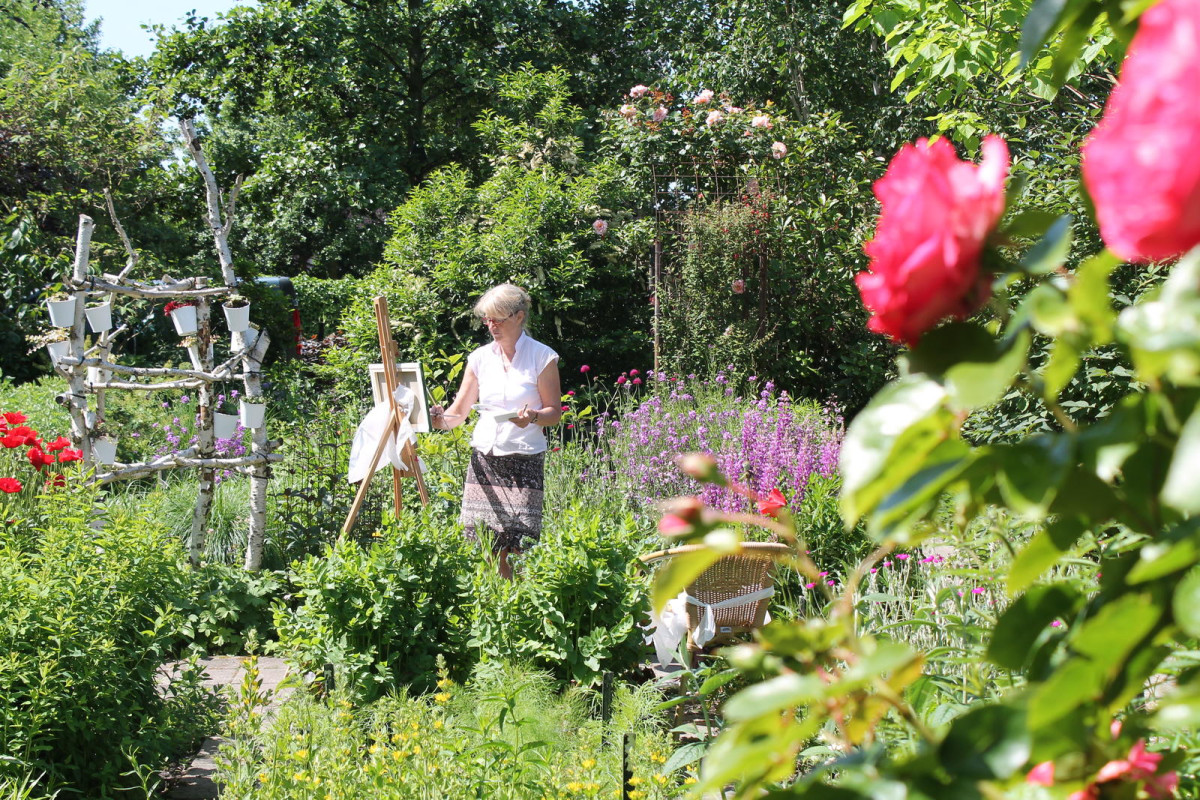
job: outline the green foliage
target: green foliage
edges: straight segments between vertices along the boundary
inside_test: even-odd
[[[272,605],[281,598],[287,585],[283,574],[269,571],[250,572],[240,567],[208,563],[193,571],[189,576],[187,598],[178,604],[182,619],[180,633],[192,649],[205,654],[227,653],[234,654],[254,654],[276,638]]]
[[[631,566],[644,548],[643,538],[631,517],[613,519],[593,513],[589,507],[575,505],[558,511],[535,547],[516,563],[517,581],[505,581],[489,570],[477,571],[473,594],[481,600],[475,610],[470,645],[479,649],[486,660],[513,660],[547,670],[558,679],[585,685],[597,682],[604,670],[620,674],[633,668],[645,652],[641,627],[648,608],[645,581]]]
[[[616,686],[611,723],[588,717],[588,706],[599,702],[596,696],[577,690],[559,694],[552,678],[528,668],[496,663],[486,666],[461,685],[447,679],[440,680],[438,693],[413,698],[400,693],[359,709],[336,693],[329,704],[300,697],[285,703],[271,726],[262,726],[255,709],[267,700],[249,677],[229,715],[226,740],[218,757],[218,778],[231,796],[278,800],[314,797],[479,797],[532,800],[545,797],[610,798],[622,791],[622,735],[631,734],[628,764],[637,798],[678,797],[681,776],[659,771],[672,744],[661,716],[651,711],[658,695],[647,687]]]
[[[123,774],[140,762],[158,766],[195,744],[206,719],[197,683],[184,680],[166,697],[156,687],[156,672],[171,648],[178,619],[170,601],[180,594],[186,579],[162,529],[147,518],[112,514],[92,528],[94,493],[85,488],[72,488],[55,494],[53,520],[33,536],[9,536],[0,552],[0,697],[0,749],[8,757],[0,762],[0,770],[8,780],[33,775],[39,786],[105,797],[129,783]]]
[[[310,557],[294,565],[288,576],[295,589],[296,607],[277,605],[275,614],[280,650],[299,671],[323,675],[326,664],[332,664],[336,688],[359,700],[375,699],[385,692],[407,686],[428,690],[436,682],[435,657],[444,656],[453,675],[463,676],[473,661],[466,643],[470,622],[472,550],[461,536],[432,528],[426,520],[407,518],[399,523],[387,523],[373,546],[365,548],[344,539],[327,548],[321,557]]]
[[[341,319],[352,299],[358,292],[358,282],[352,278],[336,279],[325,279],[304,275],[296,275],[292,279],[297,292],[298,304],[305,336],[318,336],[323,329],[327,335],[337,330]]]

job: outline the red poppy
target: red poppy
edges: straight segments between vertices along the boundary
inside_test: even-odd
[[[10,494],[19,492],[23,489],[21,482],[14,478],[6,477],[4,478],[0,478],[0,492],[8,493]]]
[[[35,444],[38,440],[38,435],[36,431],[26,426],[19,426],[8,430],[4,438],[5,443],[5,447],[12,448],[18,447],[27,444]],[[13,441],[10,445],[9,440]]]
[[[65,477],[61,474],[55,474],[46,481],[47,488],[60,488],[66,485]]]
[[[56,440],[45,445],[45,449],[49,452],[56,452],[69,447],[71,443],[70,440],[63,436],[59,436]]]
[[[5,422],[12,425],[20,425],[27,421],[27,417],[23,414],[19,412],[5,412],[3,415]]]
[[[67,448],[62,451],[59,456],[59,463],[68,463],[82,460],[82,451]]]
[[[766,497],[758,499],[757,507],[760,514],[771,517],[776,517],[780,509],[785,508],[787,504],[787,500],[779,489],[775,488]]]
[[[27,456],[29,461],[34,468],[41,470],[46,466],[55,463],[55,456],[43,452],[39,447],[35,445],[28,451]]]

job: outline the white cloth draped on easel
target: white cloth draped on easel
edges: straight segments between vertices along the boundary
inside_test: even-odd
[[[383,402],[376,405],[368,414],[358,428],[353,439],[348,469],[348,481],[355,484],[366,478],[372,456],[388,426],[390,411],[389,403]],[[405,441],[416,443],[416,435],[409,418],[415,402],[415,394],[405,386],[398,386],[394,394],[401,416],[398,433],[391,436],[376,466],[376,472],[389,466],[404,470],[408,469],[400,455],[400,451]],[[419,468],[424,472],[424,465],[418,457]]]

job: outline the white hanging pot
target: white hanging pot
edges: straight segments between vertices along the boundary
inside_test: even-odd
[[[74,323],[74,318],[78,300],[78,296],[73,296],[69,300],[53,300],[47,301],[47,305],[52,326],[57,327],[71,327]]]
[[[243,332],[248,330],[250,322],[250,306],[248,303],[238,307],[232,307],[228,305],[223,305],[223,309],[227,323],[227,326],[230,332]]]
[[[70,354],[71,350],[71,342],[65,340],[47,344],[46,347],[51,357],[53,363],[57,365],[60,360]]]
[[[99,438],[92,441],[92,452],[93,458],[98,464],[108,465],[115,464],[117,444],[116,440],[105,438]]]
[[[236,436],[239,419],[239,415],[217,412],[213,416],[213,421],[214,435],[216,439],[231,439]]]
[[[197,334],[197,311],[195,306],[182,306],[173,309],[170,313],[177,332],[181,336],[187,336]]]
[[[108,371],[100,367],[88,367],[87,372],[87,383],[93,386],[107,382],[109,376]]]
[[[240,402],[240,411],[241,423],[244,428],[251,429],[262,427],[265,417],[265,404],[256,402],[248,402],[244,400]]]
[[[84,309],[90,327],[93,332],[99,334],[111,329],[112,325],[111,303],[105,303]]]

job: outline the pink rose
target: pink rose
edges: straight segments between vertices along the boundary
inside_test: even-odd
[[[741,279],[737,279],[732,282],[732,289],[733,293],[738,294],[743,294],[745,290],[745,281]]]
[[[710,127],[717,125],[724,120],[724,114],[718,110],[714,110],[709,112],[706,118],[706,124]]]
[[[580,372],[584,374],[588,373],[590,370],[590,366],[585,364],[580,367]]]
[[[601,237],[605,236],[608,229],[608,223],[602,219],[598,219],[593,222],[592,227],[595,233]]]
[[[636,108],[630,104],[624,104],[619,109],[619,114],[628,120],[632,120],[637,114]]]
[[[772,144],[772,157],[776,159],[781,159],[787,154],[788,150],[787,146],[783,142],[777,141]]]
[[[769,129],[773,128],[773,124],[769,115],[765,114],[761,114],[753,117],[751,121],[751,126],[755,128],[760,128]]]
[[[1145,740],[1139,739],[1132,747],[1126,759],[1110,761],[1102,767],[1096,776],[1095,783],[1101,783],[1121,778],[1136,781],[1153,777],[1162,758],[1161,754],[1147,752]]]
[[[1027,773],[1026,782],[1030,784],[1039,785],[1048,787],[1053,785],[1055,768],[1053,761],[1047,761],[1039,764],[1034,767]]]
[[[730,114],[735,114],[740,113],[744,110],[742,108],[727,104],[722,107],[726,112]]]
[[[652,117],[654,122],[662,122],[667,117],[668,113],[667,109],[663,106],[659,106],[653,110]]]
[[[1151,798],[1161,798],[1163,799],[1173,797],[1178,787],[1179,780],[1177,771],[1172,771],[1159,775],[1148,780],[1145,785],[1146,791]]]
[[[649,87],[640,84],[631,88],[629,93],[630,97],[636,99],[641,97],[649,91]]]
[[[1200,68],[1200,4],[1192,0],[1164,0],[1142,14],[1138,31],[1133,39],[1118,84],[1109,97],[1102,120],[1082,148],[1082,176],[1095,206],[1101,234],[1107,245],[1124,259],[1141,261],[1174,258],[1200,243],[1200,103],[1196,103],[1196,86]]]
[[[698,94],[692,101],[697,105],[704,105],[709,103],[713,98],[714,94],[711,90],[705,89]]]
[[[882,206],[874,238],[863,247],[870,259],[870,272],[857,274],[856,281],[865,306],[873,313],[867,327],[910,346],[945,317],[963,319],[975,312],[989,298],[989,276],[980,272],[980,259],[985,239],[1000,219],[1004,209],[1004,183],[1010,165],[1007,144],[997,136],[988,136],[982,145],[983,157],[979,165],[959,160],[952,145],[944,138],[932,143],[922,138],[916,145],[906,144],[893,158],[884,176],[874,184],[874,192]]]

